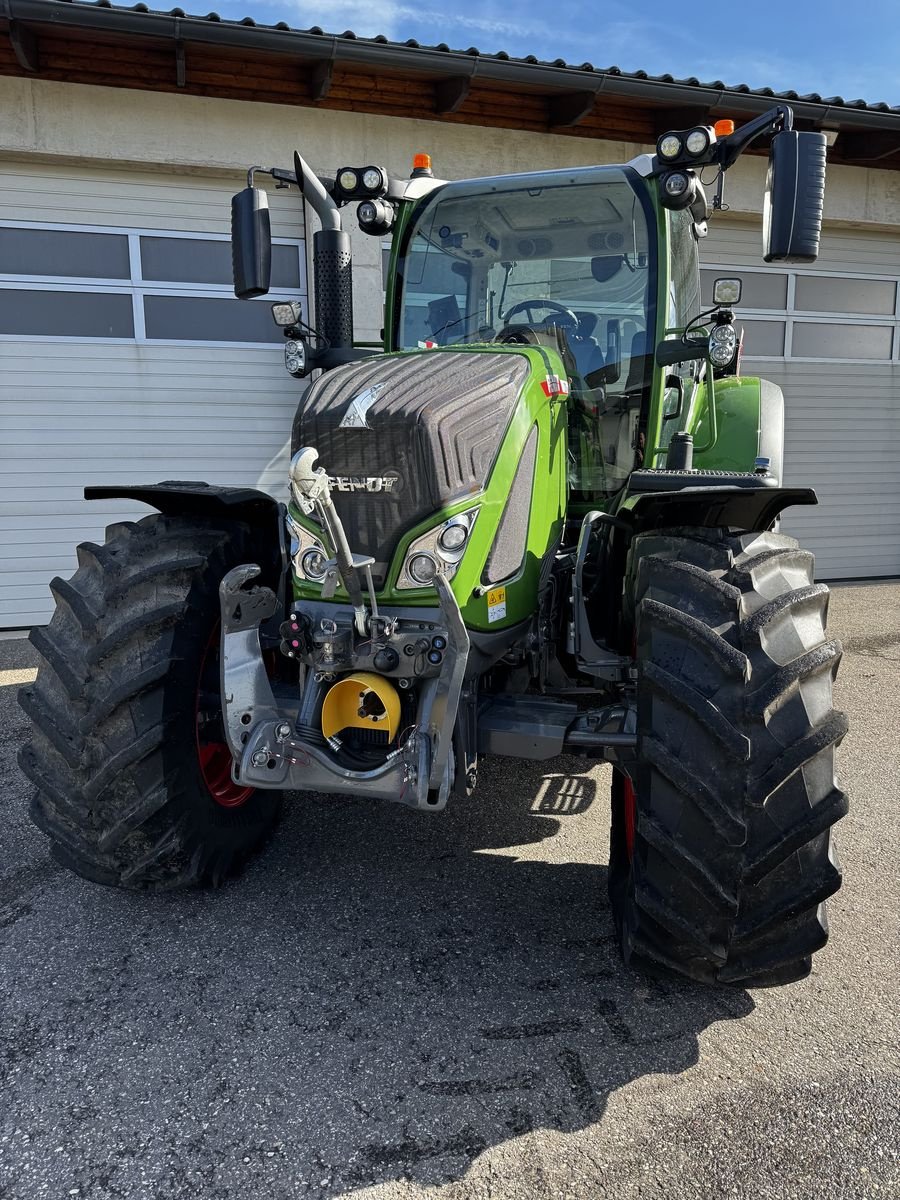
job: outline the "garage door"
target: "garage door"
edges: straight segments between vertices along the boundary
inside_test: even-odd
[[[817,489],[819,507],[788,510],[784,527],[816,554],[818,576],[823,579],[900,576],[900,236],[852,230],[825,230],[818,261],[811,267],[784,268],[761,263],[761,227],[717,218],[710,223],[710,236],[701,246],[702,262],[717,266],[703,271],[705,300],[710,296],[712,280],[719,274],[739,274],[744,284],[738,319],[745,330],[745,370],[772,380],[784,390],[786,413],[785,482]]]
[[[86,484],[129,484],[175,478],[255,486],[287,438],[297,397],[297,385],[283,369],[280,331],[273,325],[266,301],[237,302],[230,288],[230,197],[243,180],[8,163],[0,165],[0,535],[0,629],[45,622],[52,609],[48,580],[73,572],[75,542],[101,539],[104,525],[150,510],[129,502],[85,503],[81,491]],[[272,299],[306,297],[302,213],[296,194],[270,193],[274,236]]]

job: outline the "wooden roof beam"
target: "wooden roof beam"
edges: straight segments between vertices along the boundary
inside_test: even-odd
[[[8,34],[17,61],[23,69],[33,73],[39,73],[40,67],[38,39],[34,31],[15,18],[10,18],[8,24]]]
[[[472,82],[472,75],[457,75],[436,82],[434,90],[434,110],[437,115],[444,115],[457,112],[470,94]]]
[[[847,133],[840,131],[833,151],[842,159],[863,166],[882,162],[900,154],[900,137],[893,134],[874,131],[863,133]]]
[[[315,102],[321,102],[327,97],[332,87],[334,71],[334,57],[314,63],[308,72],[310,99]]]
[[[579,124],[594,111],[598,89],[592,89],[557,94],[547,97],[548,124],[553,127],[571,127]]]

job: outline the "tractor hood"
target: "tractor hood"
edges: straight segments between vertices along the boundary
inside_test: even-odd
[[[529,359],[521,353],[430,350],[418,353],[378,357],[326,373],[311,386],[296,416],[293,446],[314,446],[331,479],[333,498],[354,552],[373,556],[376,587],[382,583],[400,538],[429,515],[484,489],[518,399],[530,373]]]

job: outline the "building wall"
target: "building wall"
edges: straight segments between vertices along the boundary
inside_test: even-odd
[[[236,189],[248,164],[290,166],[293,149],[299,149],[317,172],[327,175],[343,164],[377,162],[397,176],[406,176],[414,152],[431,152],[437,175],[453,178],[627,160],[649,147],[554,134],[541,134],[310,108],[214,99],[3,77],[0,81],[0,155],[114,163],[171,172],[191,169],[233,175]],[[864,228],[900,227],[900,173],[840,166],[829,169],[825,221]],[[356,337],[377,338],[380,327],[381,268],[378,238],[355,238]],[[745,157],[728,174],[726,201],[735,216],[760,213],[765,176],[765,158]]]

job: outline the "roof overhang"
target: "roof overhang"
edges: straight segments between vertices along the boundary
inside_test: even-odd
[[[0,74],[337,109],[449,122],[523,129],[650,144],[664,131],[725,117],[750,119],[781,99],[792,104],[798,128],[835,130],[839,135],[828,156],[832,162],[900,169],[900,109],[845,100],[683,79],[533,60],[405,43],[273,26],[185,15],[179,8],[167,13],[73,0],[0,0]]]

